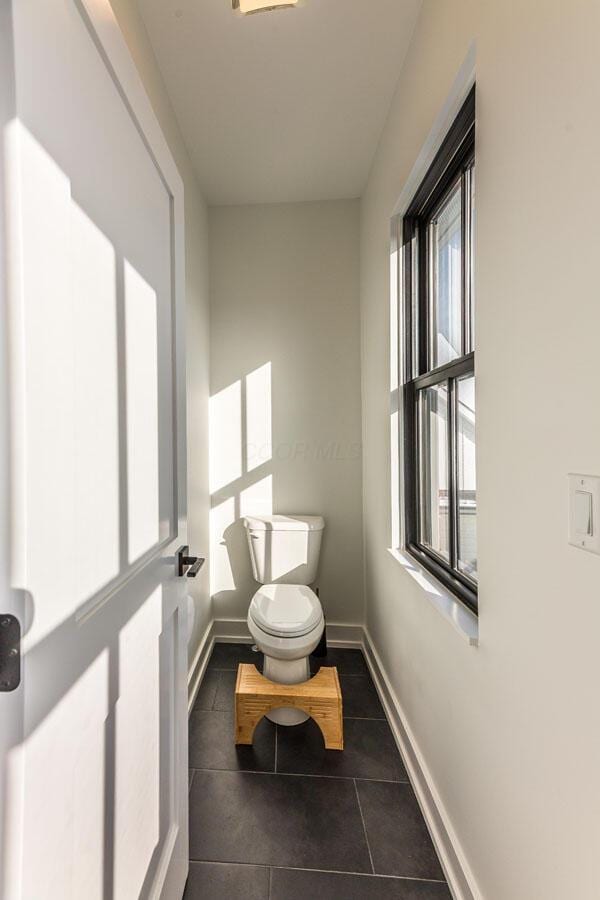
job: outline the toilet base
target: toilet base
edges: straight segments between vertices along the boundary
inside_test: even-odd
[[[309,719],[309,716],[297,709],[285,707],[281,707],[270,711],[264,717],[276,724],[283,726],[293,726],[301,724]]]
[[[282,660],[264,655],[263,675],[271,681],[277,684],[293,684],[305,682],[310,678],[310,670],[308,657],[295,660]],[[300,724],[308,720],[309,716],[302,711],[291,707],[279,707],[268,712],[265,716],[273,723],[287,727]]]

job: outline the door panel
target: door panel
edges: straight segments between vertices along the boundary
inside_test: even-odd
[[[158,587],[122,629],[119,636],[119,697],[116,710],[115,809],[115,898],[122,900],[140,895],[160,832],[159,807],[160,671],[159,654],[162,596]]]
[[[116,536],[120,542],[120,574],[154,545],[172,535],[176,516],[173,491],[174,472],[172,320],[172,259],[173,239],[172,198],[126,106],[75,0],[27,0],[14,6],[15,52],[19,105],[18,135],[13,135],[20,178],[23,327],[22,332],[27,484],[24,500],[29,560],[25,562],[30,590],[52,592],[37,621],[41,631],[92,598],[77,591],[77,579],[67,563],[73,553],[69,526],[75,521],[81,534],[101,528],[112,546],[100,565],[110,580]],[[90,482],[96,465],[108,467],[121,452],[121,498],[112,469],[95,505],[90,503]],[[95,329],[87,314],[90,290],[101,290],[96,273],[104,283],[103,315],[120,323],[117,343],[108,320]],[[88,432],[79,418],[76,432],[68,425],[76,414],[75,402],[85,403],[82,386],[90,393]],[[92,541],[82,541],[79,568],[88,573],[91,558],[100,556]],[[77,253],[85,229],[94,268],[84,269]],[[57,518],[54,541],[47,541],[47,509]],[[156,338],[139,329],[150,327],[154,304]],[[104,402],[104,419],[96,419],[98,393]],[[118,389],[125,408],[118,431]],[[52,346],[52,359],[44,366],[44,351]],[[137,440],[144,441],[144,453],[137,455]],[[84,352],[91,341],[97,353]],[[79,454],[82,440],[89,455]],[[98,370],[96,355],[104,362]]]
[[[119,502],[118,379],[116,279],[116,254],[110,242],[76,203],[70,202],[71,276],[71,295],[73,299],[74,345],[74,416],[77,423],[73,445],[74,465],[76,532],[81,538],[70,546],[75,555],[75,602],[93,596],[119,574]]]
[[[26,898],[85,896],[99,900],[103,897],[104,831],[105,722],[108,715],[107,681],[109,672],[109,653],[103,650],[32,731],[18,756],[25,780],[24,804],[21,823],[12,818],[11,825],[16,835],[21,828],[26,838],[23,857],[31,863],[22,867],[21,897]],[[65,854],[65,847],[72,847],[72,852]],[[19,895],[13,885],[13,896]]]
[[[106,0],[18,0],[0,27],[11,31],[15,83],[14,112],[4,132],[6,202],[10,355],[7,390],[11,400],[11,595],[23,626],[23,681],[9,712],[14,736],[0,750],[7,799],[0,897],[22,900],[98,898],[181,897],[187,869],[187,632],[184,579],[175,578],[174,549],[186,542],[183,318],[183,187]]]
[[[157,303],[156,291],[125,260],[124,273],[126,350],[128,511],[128,550],[130,563],[152,548],[159,540],[159,483],[158,428]]]

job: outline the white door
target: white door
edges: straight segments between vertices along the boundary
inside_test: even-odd
[[[140,897],[181,898],[187,870],[187,632],[184,578],[176,577],[175,550],[186,543],[185,398],[183,343],[183,203],[181,182],[106,0],[0,0],[0,81],[3,301],[0,319],[3,365],[0,371],[0,423],[8,440],[0,443],[0,498],[2,505],[0,612],[12,614],[22,626],[21,683],[14,691],[0,688],[0,895],[3,900],[130,900]]]

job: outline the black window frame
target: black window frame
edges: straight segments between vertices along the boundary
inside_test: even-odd
[[[401,221],[402,288],[401,339],[402,354],[404,483],[403,488],[405,549],[468,607],[477,613],[478,599],[478,583],[458,568],[458,517],[457,384],[460,377],[475,376],[475,357],[473,328],[472,233],[471,181],[475,159],[475,86],[469,94]],[[460,180],[461,187],[462,235],[461,356],[434,368],[429,368],[430,348],[429,322],[430,284],[429,246],[427,234],[432,217]],[[420,492],[421,478],[419,452],[419,390],[446,382],[448,393],[448,504],[449,562],[420,541]]]

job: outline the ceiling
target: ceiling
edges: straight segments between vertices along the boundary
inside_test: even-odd
[[[230,0],[137,0],[206,201],[214,205],[313,200],[358,197],[362,193],[422,0],[302,0],[299,7],[245,16],[232,12]]]

